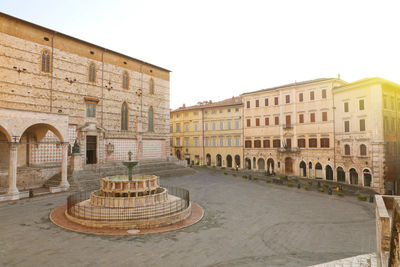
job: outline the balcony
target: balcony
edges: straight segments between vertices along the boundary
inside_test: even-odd
[[[293,125],[291,124],[283,124],[283,129],[292,129],[293,127]]]
[[[290,148],[286,147],[286,148],[284,147],[280,147],[282,148],[277,148],[277,151],[280,153],[298,153],[300,152],[300,148],[296,147]]]

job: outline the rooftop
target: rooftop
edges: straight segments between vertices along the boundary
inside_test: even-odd
[[[241,105],[242,103],[241,97],[233,97],[231,98],[216,102],[212,102],[211,100],[208,101],[198,102],[197,105],[189,106],[187,107],[184,105],[181,107],[170,112],[175,112],[187,110],[202,109],[210,108],[215,107],[229,106],[236,105]]]

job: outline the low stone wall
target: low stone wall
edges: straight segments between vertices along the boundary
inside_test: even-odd
[[[46,181],[55,175],[61,172],[61,166],[49,166],[47,167],[28,167],[18,168],[17,175],[17,186],[19,190],[41,187]],[[0,169],[0,192],[5,192],[8,188],[8,169]]]
[[[154,218],[133,220],[119,221],[92,220],[80,219],[69,215],[67,209],[65,212],[65,216],[71,221],[85,226],[99,228],[104,228],[127,229],[147,229],[170,225],[181,221],[187,218],[191,215],[191,202],[185,210],[172,214],[158,217]]]
[[[116,207],[135,207],[149,205],[153,205],[159,203],[167,201],[168,197],[168,191],[162,187],[163,191],[162,192],[150,195],[143,196],[139,197],[105,197],[99,195],[100,190],[95,191],[91,192],[90,197],[90,204],[94,206],[115,208]]]

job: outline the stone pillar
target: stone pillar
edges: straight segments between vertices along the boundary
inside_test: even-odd
[[[9,153],[10,153],[9,162],[9,187],[7,193],[10,197],[9,199],[12,200],[19,199],[19,191],[16,185],[17,177],[17,167],[18,143],[11,143]]]
[[[68,160],[68,144],[69,143],[65,142],[63,143],[62,144],[62,155],[61,174],[61,182],[59,186],[63,190],[67,190],[70,186],[67,179],[68,174],[67,170]]]

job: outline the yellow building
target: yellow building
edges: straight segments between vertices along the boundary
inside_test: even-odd
[[[242,102],[240,97],[234,97],[226,100],[213,103],[210,101],[202,102],[197,105],[189,107],[184,106],[171,112],[170,124],[171,134],[171,154],[176,156],[181,159],[185,159],[192,164],[203,164],[227,167],[242,167],[243,152],[242,141],[243,137],[242,120]]]
[[[391,82],[380,78],[367,78],[333,89],[335,108],[335,137],[336,141],[335,162],[336,177],[338,181],[367,187],[371,187],[380,193],[392,193],[399,194],[400,190],[399,176],[400,158],[400,85]]]
[[[302,177],[317,178],[333,180],[334,158],[334,130],[333,103],[332,88],[345,84],[343,80],[332,78],[323,78],[280,86],[242,94],[244,106],[244,148],[245,166],[249,169],[266,171],[273,173],[291,175],[297,175]]]

